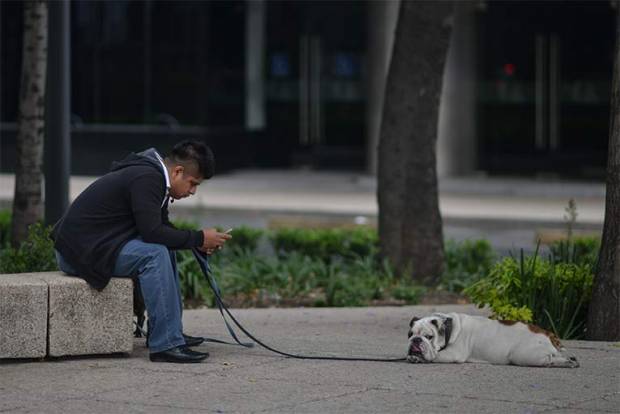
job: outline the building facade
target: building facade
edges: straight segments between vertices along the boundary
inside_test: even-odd
[[[215,1],[72,1],[71,6],[71,76],[72,172],[76,174],[102,174],[112,160],[143,147],[154,146],[165,150],[180,138],[201,138],[214,148],[220,170],[247,167],[302,167],[374,171],[384,86],[398,13],[399,1],[241,0]],[[458,2],[451,24],[452,38],[445,71],[439,122],[438,167],[439,175],[458,175],[482,171],[494,174],[548,174],[595,179],[604,175],[609,122],[609,107],[617,10],[611,1],[482,1]],[[0,172],[13,169],[21,54],[22,8],[21,2],[1,2]]]

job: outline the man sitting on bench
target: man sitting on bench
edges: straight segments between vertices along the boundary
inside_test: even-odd
[[[148,343],[151,362],[200,362],[208,357],[208,353],[193,351],[188,347],[199,345],[204,339],[184,335],[182,331],[182,302],[174,250],[197,248],[209,254],[222,247],[231,236],[211,228],[197,231],[176,229],[168,219],[168,202],[193,195],[202,181],[214,176],[214,154],[204,143],[196,141],[184,141],[175,145],[170,154],[164,158],[153,148],[137,154],[133,153],[123,160],[113,164],[111,171],[94,182],[80,194],[55,226],[52,233],[58,264],[62,271],[83,278],[93,287],[100,290],[106,286],[112,277],[137,277],[149,317],[149,334]]]

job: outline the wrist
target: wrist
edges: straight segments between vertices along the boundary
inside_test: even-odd
[[[196,237],[195,240],[196,246],[194,247],[204,247],[205,237],[204,231],[197,231]]]

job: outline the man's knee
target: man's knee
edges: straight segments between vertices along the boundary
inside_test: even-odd
[[[165,246],[161,244],[149,244],[148,252],[146,256],[151,261],[162,263],[172,263],[169,249]]]

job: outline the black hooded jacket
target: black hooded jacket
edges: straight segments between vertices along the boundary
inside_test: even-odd
[[[156,151],[152,148],[138,154],[131,154],[123,160],[113,164],[111,171],[94,182],[79,195],[53,229],[52,234],[55,248],[69,264],[75,268],[80,276],[96,289],[104,289],[112,276],[131,276],[131,275],[113,275],[117,256],[126,242],[139,237],[145,242],[161,244],[171,249],[180,249],[198,247],[203,244],[203,231],[180,230],[173,227],[168,218],[168,205],[166,183],[162,165],[157,158]]]

